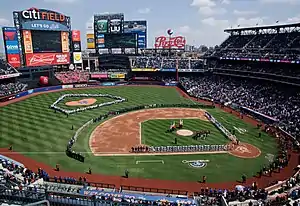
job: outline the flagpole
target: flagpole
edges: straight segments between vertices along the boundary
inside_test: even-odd
[[[177,56],[176,63],[176,81],[179,82],[179,78],[178,69],[178,58]]]

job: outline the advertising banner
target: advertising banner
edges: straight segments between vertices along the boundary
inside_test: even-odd
[[[82,53],[80,52],[73,52],[73,63],[76,64],[81,64],[82,62]]]
[[[204,72],[204,69],[178,69],[178,72]]]
[[[69,52],[69,33],[67,32],[61,32],[61,39],[62,53],[66,53]]]
[[[22,29],[31,30],[42,30],[49,31],[47,30],[54,31],[67,31],[69,28],[67,26],[54,22],[50,21],[38,20],[32,20],[34,21],[26,22],[22,23]]]
[[[159,70],[162,72],[176,72],[176,68],[163,68]]]
[[[131,71],[136,71],[134,72],[138,71],[149,72],[154,72],[159,71],[159,69],[151,68],[132,68]]]
[[[96,45],[97,43],[97,48],[105,48],[105,41],[104,34],[98,34],[97,36],[97,40]]]
[[[3,27],[2,30],[3,30],[4,38],[5,41],[18,41],[17,34],[17,32],[15,28],[13,27]]]
[[[178,83],[176,82],[172,82],[168,83],[165,83],[165,86],[177,86]]]
[[[72,41],[75,42],[80,42],[81,40],[80,31],[78,30],[73,30],[72,33]]]
[[[68,53],[36,53],[34,54],[26,54],[26,66],[37,66],[54,65],[59,65],[70,64],[70,54]]]
[[[98,20],[96,23],[97,31],[99,33],[107,33],[108,31],[108,20],[100,20],[102,19]]]
[[[23,30],[23,36],[24,46],[24,50],[25,54],[29,54],[33,53],[32,39],[31,32],[30,30]]]
[[[124,33],[133,33],[137,34],[138,46],[138,48],[147,48],[147,21],[124,21]]]
[[[81,42],[73,42],[73,51],[76,52],[81,52]]]
[[[21,65],[20,51],[18,37],[16,28],[12,27],[4,27],[2,28],[4,43],[5,49],[7,62],[12,66],[15,67],[20,67]]]
[[[42,9],[32,8],[29,9],[21,11],[14,11],[14,16],[18,16],[18,21],[20,25],[20,29],[27,30],[39,30],[60,31],[69,31],[70,29],[70,17],[69,17],[65,15],[54,11]]]
[[[95,49],[95,43],[94,34],[87,34],[87,38],[86,36],[87,42],[87,49]]]
[[[94,15],[94,23],[95,43],[95,48],[98,49],[106,48],[106,39],[105,41],[106,34],[110,34],[114,33],[115,34],[120,33],[118,34],[123,33],[124,21],[124,14],[120,13],[115,13],[117,14],[108,14]]]
[[[152,80],[148,77],[134,77],[131,79],[136,80]]]
[[[74,87],[77,88],[81,88],[88,87],[88,85],[86,84],[75,84]]]
[[[117,13],[113,14],[106,14],[94,15],[94,31],[99,34],[102,33],[121,33],[123,32],[124,14],[122,13]]]
[[[20,76],[20,73],[11,73],[13,74],[1,75],[0,76],[0,80],[3,79],[11,78]]]
[[[155,38],[155,42],[154,47],[157,49],[184,49],[186,44],[186,42],[185,37],[181,36],[172,37],[160,36]]]
[[[18,41],[6,41],[6,48],[7,54],[19,54],[19,52]]]
[[[124,79],[125,78],[125,74],[110,74],[109,77],[113,79]]]
[[[115,83],[113,82],[106,82],[101,85],[103,86],[115,86]]]
[[[12,66],[16,68],[21,67],[21,62],[20,55],[18,54],[7,54],[7,62]]]
[[[108,78],[108,74],[107,73],[103,73],[101,74],[91,74],[91,78],[104,79]]]

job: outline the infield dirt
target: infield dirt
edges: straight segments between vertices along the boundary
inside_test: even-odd
[[[135,146],[141,145],[141,132],[140,130],[142,122],[152,119],[178,119],[183,118],[187,119],[196,118],[206,121],[208,121],[204,115],[205,111],[200,109],[180,108],[160,108],[156,109],[151,109],[141,110],[120,115],[108,120],[100,125],[95,129],[91,135],[89,144],[92,152],[96,155],[107,154],[129,153],[134,145]]]

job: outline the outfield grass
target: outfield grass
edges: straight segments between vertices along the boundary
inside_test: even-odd
[[[208,130],[212,133],[204,140],[195,140],[190,136],[185,137],[176,135],[175,131],[171,133],[166,133],[166,131],[170,126],[170,122],[174,121],[179,122],[179,119],[167,119],[169,120],[161,119],[157,120],[150,120],[146,121],[141,124],[142,136],[142,143],[151,146],[170,146],[174,144],[174,138],[176,137],[178,141],[176,145],[210,145],[225,144],[229,143],[229,140],[225,138],[225,137],[211,122],[205,121],[198,119],[184,119],[184,124],[183,129],[185,129],[193,131]]]
[[[63,170],[85,172],[87,168],[92,167],[94,173],[101,173],[111,175],[123,175],[125,169],[129,169],[131,176],[150,178],[169,179],[189,181],[196,181],[203,175],[208,176],[208,182],[230,181],[235,180],[245,173],[247,176],[251,176],[257,172],[267,162],[265,155],[269,153],[273,154],[277,153],[275,139],[262,132],[262,137],[258,138],[258,130],[254,127],[244,122],[232,115],[224,112],[218,109],[208,109],[209,112],[223,124],[226,128],[231,129],[235,127],[242,128],[248,131],[244,134],[235,133],[242,142],[247,142],[256,146],[262,150],[262,154],[259,158],[253,159],[242,159],[225,154],[219,155],[196,155],[174,156],[146,156],[116,157],[95,157],[90,153],[86,153],[86,163],[81,163],[67,157],[64,153],[67,143],[81,125],[92,118],[113,110],[135,106],[135,105],[161,103],[173,104],[180,103],[191,103],[191,100],[187,100],[180,96],[174,88],[159,88],[158,87],[121,87],[97,89],[91,89],[64,91],[39,95],[11,105],[0,107],[0,147],[7,147],[12,144],[15,150],[38,161],[44,162],[50,165],[60,164]],[[48,107],[61,95],[71,93],[76,94],[85,93],[107,93],[113,95],[121,96],[129,100],[122,103],[83,112],[67,116],[61,113],[56,113]],[[88,143],[90,134],[98,124],[93,124],[81,133],[74,148],[77,152],[90,152]],[[182,160],[196,160],[198,159],[207,159],[211,161],[205,169],[193,169],[182,163]],[[146,163],[136,164],[136,160],[153,160],[155,159],[164,160],[165,164],[154,163]],[[74,130],[70,129],[74,124]],[[247,165],[247,171],[243,165]],[[224,137],[219,137],[224,141]]]

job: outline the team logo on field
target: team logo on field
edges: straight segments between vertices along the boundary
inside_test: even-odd
[[[187,164],[191,167],[199,169],[204,168],[206,167],[208,162],[210,161],[208,160],[183,160],[182,162],[183,164]]]

